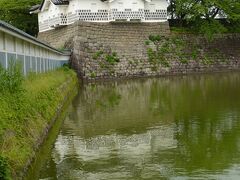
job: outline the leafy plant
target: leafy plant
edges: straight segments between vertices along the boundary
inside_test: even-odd
[[[107,54],[105,57],[106,62],[107,62],[112,65],[113,65],[118,62],[120,61],[118,55],[117,57],[117,53],[115,52],[111,53],[113,54]]]
[[[146,40],[145,43],[145,45],[150,45],[150,41],[148,40]]]
[[[95,72],[91,72],[91,73],[90,77],[93,78],[97,77],[96,76],[96,73]]]
[[[151,69],[156,70],[157,70],[157,67],[159,64],[165,67],[170,67],[170,65],[168,61],[163,54],[164,53],[162,53],[159,51],[155,51],[151,48],[148,48],[147,53],[149,58],[149,62],[153,65],[155,66]]]
[[[62,67],[64,69],[62,70],[68,71],[72,68],[71,67],[69,63],[64,63]]]
[[[213,59],[211,59],[207,54],[203,57],[202,62],[204,65],[210,65],[214,63]]]
[[[100,51],[98,51],[94,54],[92,58],[95,60],[96,60],[101,57],[104,53],[101,49]]]

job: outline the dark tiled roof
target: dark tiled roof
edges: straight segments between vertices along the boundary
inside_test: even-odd
[[[69,4],[69,0],[51,0],[53,4],[58,5],[68,5]]]
[[[51,0],[51,2],[55,5],[69,5],[69,0]],[[31,7],[29,11],[32,12],[38,10],[38,9],[41,10],[43,5],[45,1],[46,0],[43,0],[41,4],[39,5],[35,5]]]
[[[10,31],[26,38],[33,41],[46,47],[47,48],[48,48],[60,54],[65,55],[69,55],[69,53],[64,53],[47,44],[30,35],[26,33],[25,32],[20,30],[13,26],[5,22],[0,20],[0,29],[1,27]]]

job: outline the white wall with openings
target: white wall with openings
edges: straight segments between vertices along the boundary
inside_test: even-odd
[[[4,68],[8,68],[11,63],[19,62],[22,66],[22,70],[25,75],[30,72],[35,72],[40,73],[55,69],[61,67],[64,63],[68,63],[69,58],[70,58],[69,54],[65,54],[37,40],[33,38],[28,38],[28,36],[21,35],[21,33],[15,33],[7,28],[2,27],[0,21],[0,65]]]
[[[39,23],[39,31],[42,32],[46,31],[62,26],[68,25],[80,20],[80,21],[97,22],[127,21],[136,21],[147,22],[163,22],[167,21],[167,7],[168,5],[166,0],[110,0],[103,2],[100,0],[69,0],[69,5],[56,5],[51,2],[51,0],[45,0],[44,5],[38,13]]]

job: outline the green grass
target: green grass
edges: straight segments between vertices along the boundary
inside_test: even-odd
[[[30,157],[33,157],[36,149],[36,143],[42,135],[43,131],[55,116],[56,115],[56,111],[66,95],[76,84],[77,79],[75,74],[72,70],[60,69],[48,73],[35,75],[34,73],[30,75],[22,81],[20,91],[13,92],[7,91],[0,91],[0,166],[7,167],[4,173],[0,171],[0,176],[5,173],[4,178],[7,179],[16,177],[17,173],[22,171],[23,168]],[[72,83],[67,87],[62,85],[69,79],[73,79]]]

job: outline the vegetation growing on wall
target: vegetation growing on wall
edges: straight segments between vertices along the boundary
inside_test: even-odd
[[[110,74],[113,75],[114,73],[114,67],[118,62],[119,64],[120,60],[116,52],[107,52],[102,50],[98,50],[100,51],[95,52],[92,57],[93,59],[93,60],[97,61],[98,64],[102,70],[106,69],[109,70]],[[91,72],[91,76],[92,78],[96,77],[96,76],[95,72]]]
[[[159,65],[163,67],[170,67],[170,58],[169,56],[173,49],[176,53],[176,54],[180,55],[184,47],[184,44],[182,40],[175,38],[157,35],[150,35],[148,40],[144,43],[148,46],[147,51],[149,61],[153,66],[153,70],[155,70],[156,71]],[[149,45],[153,44],[154,46],[152,47]],[[181,57],[180,62],[182,58],[182,56],[179,56]]]
[[[75,73],[67,68],[58,70],[43,74],[32,74],[25,78],[24,79],[20,69],[17,65],[12,65],[12,68],[7,70],[0,68],[0,78],[1,82],[0,97],[0,179],[4,180],[9,178],[9,173],[10,171],[13,178],[16,178],[16,173],[22,171],[28,160],[34,156],[34,149],[36,148],[36,144],[41,136],[43,131],[55,116],[57,108],[62,101],[67,92],[71,89],[74,83],[68,87],[63,89],[59,87],[69,79],[75,79],[76,84]]]
[[[174,60],[180,61],[178,62],[182,64],[187,64],[191,61],[199,61],[200,64],[206,65],[210,65],[215,63],[212,57],[216,57],[214,59],[219,59],[222,63],[227,61],[226,60],[225,55],[221,53],[221,51],[217,49],[212,49],[205,52],[204,48],[206,48],[198,44],[191,42],[191,44],[189,44],[189,42],[182,38],[176,36],[166,37],[158,35],[150,35],[148,40],[144,44],[148,47],[147,50],[148,58],[149,62],[153,65],[153,70],[157,70],[159,66],[164,67],[171,67],[171,61]],[[203,52],[205,53],[200,53]]]
[[[94,54],[92,58],[95,60],[102,60],[101,62],[105,63],[105,65],[114,65],[120,61],[118,56],[116,52],[112,52],[108,53],[101,50],[98,51]]]

